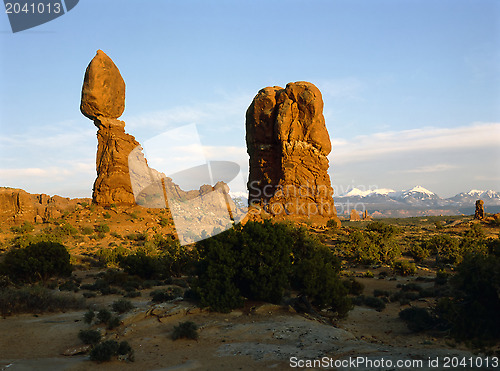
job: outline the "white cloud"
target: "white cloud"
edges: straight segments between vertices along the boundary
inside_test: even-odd
[[[437,164],[424,166],[413,169],[402,171],[405,173],[428,173],[441,172],[449,170],[457,169],[458,165],[447,164],[443,163],[444,164]]]
[[[381,159],[385,156],[397,156],[398,154],[414,152],[418,155],[426,152],[440,150],[465,150],[476,148],[499,147],[500,143],[500,123],[475,123],[471,125],[452,128],[427,128],[399,131],[383,132],[359,136],[343,142],[338,140],[330,155],[330,160],[336,164],[343,164],[370,161]]]

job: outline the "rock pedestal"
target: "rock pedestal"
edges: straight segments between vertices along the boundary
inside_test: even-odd
[[[93,120],[98,129],[97,135],[98,145],[96,160],[97,179],[94,184],[92,198],[94,203],[105,206],[113,204],[124,204],[129,205],[136,204],[131,184],[129,172],[128,157],[131,151],[139,145],[133,136],[125,133],[125,123],[116,119],[123,113],[125,106],[125,83],[118,69],[111,59],[99,49],[86,70],[82,90],[80,110],[87,117]]]
[[[474,219],[482,220],[485,216],[484,205],[484,201],[482,200],[477,200],[475,204],[475,212]]]
[[[249,205],[259,206],[264,212],[278,218],[293,219],[312,218],[335,219],[340,226],[332,197],[333,193],[328,172],[329,162],[327,156],[331,150],[330,139],[325,125],[322,96],[318,88],[309,82],[288,83],[285,89],[278,86],[261,89],[247,110],[246,119],[246,133],[247,151],[250,157],[250,170],[248,186],[249,192]]]

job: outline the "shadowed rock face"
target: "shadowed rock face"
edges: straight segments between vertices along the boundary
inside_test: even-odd
[[[329,162],[327,156],[331,150],[330,139],[325,125],[322,96],[318,88],[309,82],[288,83],[287,88],[275,87],[268,87],[259,91],[247,111],[246,120],[246,131],[247,151],[250,156],[249,193],[249,204],[259,205],[268,213],[286,218],[301,217],[323,217],[337,219],[332,196],[333,192],[328,173]]]
[[[96,55],[87,67],[82,88],[81,111],[85,116],[93,120],[98,129],[97,135],[98,143],[96,162],[97,178],[94,184],[93,193],[93,202],[100,205],[107,206],[113,204],[136,204],[130,180],[128,161],[129,153],[140,144],[133,137],[124,131],[125,123],[116,119],[123,113],[125,105],[125,84],[118,69],[111,59],[99,49]]]

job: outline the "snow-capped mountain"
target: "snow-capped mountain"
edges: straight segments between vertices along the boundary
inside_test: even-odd
[[[342,195],[334,196],[337,208],[349,209],[349,205],[361,205],[370,212],[378,212],[384,215],[389,216],[402,215],[400,216],[421,215],[459,214],[463,213],[468,214],[473,213],[475,200],[481,199],[484,201],[487,212],[500,212],[500,192],[489,190],[485,191],[481,190],[472,190],[468,192],[460,193],[452,197],[444,199],[433,192],[421,186],[416,186],[408,190],[398,191],[386,188],[366,190],[354,188]]]
[[[485,190],[478,190],[474,189],[467,192],[460,193],[448,199],[454,202],[461,203],[469,203],[474,202],[479,199],[483,200],[486,205],[500,205],[500,192],[489,190],[483,191]]]
[[[357,188],[353,188],[353,189],[346,193],[342,196],[340,197],[354,197],[358,196],[361,197],[365,197],[371,195],[387,195],[390,193],[395,193],[396,191],[389,189],[385,188],[372,190],[364,190],[364,191]]]

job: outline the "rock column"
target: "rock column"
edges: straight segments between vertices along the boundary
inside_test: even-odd
[[[97,135],[98,143],[96,162],[97,178],[94,183],[92,199],[94,203],[105,206],[112,204],[135,204],[135,200],[130,179],[128,161],[128,157],[131,151],[139,145],[135,138],[124,131],[125,123],[116,119],[123,113],[125,106],[125,83],[118,69],[111,59],[103,51],[99,50],[86,69],[82,90],[80,110],[87,117],[92,120],[98,129]]]
[[[318,88],[309,82],[288,83],[285,89],[276,86],[261,89],[246,112],[246,133],[247,151],[250,157],[250,171],[248,184],[250,205],[257,205],[273,216],[288,219],[318,219],[335,219],[339,224],[332,196],[333,192],[328,173],[329,162],[327,156],[331,150],[330,139],[325,125],[322,96]]]

